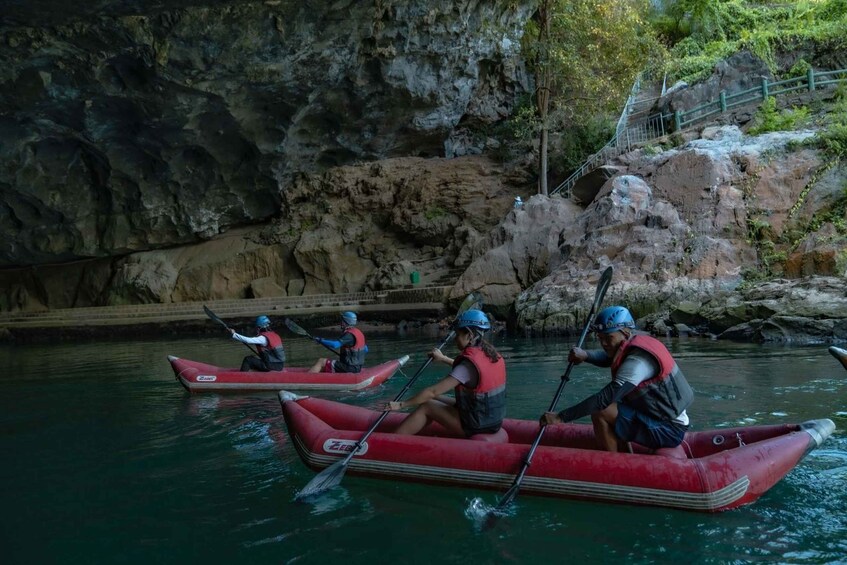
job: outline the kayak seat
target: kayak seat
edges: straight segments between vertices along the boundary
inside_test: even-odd
[[[509,439],[508,434],[505,429],[501,428],[500,430],[495,433],[491,434],[486,434],[484,433],[472,435],[469,439],[476,441],[479,441],[493,443],[508,443]]]

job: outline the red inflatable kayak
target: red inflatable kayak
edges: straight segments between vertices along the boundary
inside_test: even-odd
[[[287,368],[283,371],[257,372],[242,372],[238,370],[224,368],[172,356],[167,356],[177,379],[189,392],[203,392],[277,390],[287,389],[337,391],[357,390],[378,386],[388,379],[409,360],[409,355],[372,367],[363,368],[360,373],[309,373],[307,368]]]
[[[754,502],[799,463],[807,453],[824,443],[836,427],[830,419],[820,419],[798,424],[763,425],[688,432],[682,446],[653,455],[635,445],[636,453],[613,453],[597,450],[591,425],[571,424],[549,426],[522,483],[521,494],[668,507],[713,513]],[[434,423],[417,436],[399,436],[391,433],[407,414],[391,412],[347,465],[348,474],[507,491],[519,471],[539,428],[537,421],[507,419],[498,434],[468,438],[449,437]],[[317,398],[302,397],[283,391],[279,393],[288,432],[300,457],[313,470],[321,470],[345,456],[381,413]]]

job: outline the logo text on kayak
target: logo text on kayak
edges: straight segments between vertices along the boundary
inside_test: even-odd
[[[198,375],[195,379],[199,382],[212,382],[216,381],[216,376],[214,375]]]
[[[350,453],[355,447],[357,442],[353,440],[349,440],[330,438],[325,441],[323,445],[323,451],[330,453],[336,453],[346,455]],[[364,455],[368,449],[368,445],[366,441],[356,453],[356,456]]]

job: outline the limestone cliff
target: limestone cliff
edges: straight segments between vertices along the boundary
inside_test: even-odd
[[[726,336],[786,341],[847,341],[847,282],[847,215],[847,168],[802,145],[814,132],[808,131],[745,135],[734,125],[688,133],[696,139],[661,152],[649,147],[622,156],[616,164],[621,174],[608,180],[591,203],[584,207],[560,199],[535,196],[479,242],[472,262],[452,291],[454,297],[480,288],[500,315],[512,318],[517,328],[536,333],[571,332],[582,326],[600,272],[610,264],[616,270],[606,303],[621,302],[630,306],[643,323],[663,334],[679,324]],[[765,280],[783,276],[795,278],[816,274],[817,280]]]
[[[528,2],[416,1],[326,2],[223,0],[109,0],[93,3],[67,3],[50,0],[4,3],[0,31],[0,267],[31,266],[93,258],[109,258],[203,241],[233,228],[279,217],[286,193],[299,174],[319,174],[336,166],[396,157],[451,157],[481,149],[461,142],[465,124],[497,120],[510,112],[516,96],[528,88],[517,51],[523,25],[531,12]]]

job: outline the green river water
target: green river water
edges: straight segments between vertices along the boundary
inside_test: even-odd
[[[485,531],[465,514],[473,497],[495,505],[497,492],[345,477],[341,487],[311,503],[295,502],[294,496],[314,475],[298,458],[288,438],[275,393],[239,395],[189,394],[176,382],[166,358],[168,354],[234,367],[248,350],[226,336],[171,339],[0,346],[0,434],[2,498],[0,548],[3,563],[431,563],[715,563],[847,563],[847,373],[824,347],[776,347],[694,340],[667,342],[698,395],[689,412],[695,429],[743,424],[796,422],[827,417],[839,426],[833,436],[755,504],[716,514],[518,496],[515,512]],[[535,419],[549,405],[563,370],[569,339],[496,338],[495,343],[508,361],[509,416]],[[410,377],[439,339],[431,336],[369,335],[371,364],[409,353],[413,358],[404,371]],[[577,366],[563,396],[561,408],[599,389],[609,377],[603,369]],[[348,403],[379,408],[405,385],[406,377],[399,373],[383,387],[358,393],[330,393],[323,396]],[[286,341],[290,365],[308,365],[325,350],[295,336]],[[429,368],[412,390],[441,378],[445,368]]]

